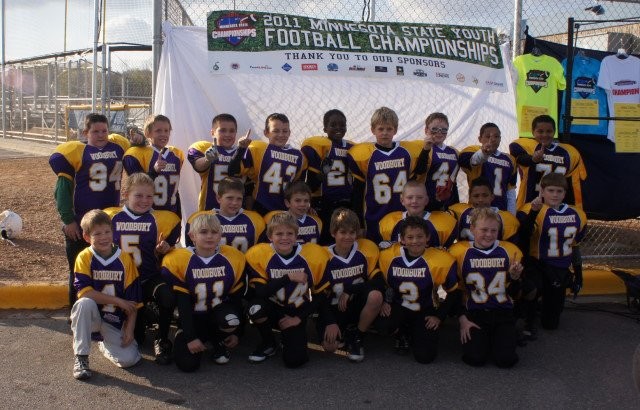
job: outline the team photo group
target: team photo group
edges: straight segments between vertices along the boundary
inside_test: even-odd
[[[248,131],[240,136],[236,120],[232,114],[218,114],[211,121],[211,137],[191,145],[186,153],[170,144],[171,120],[162,114],[148,117],[142,130],[126,136],[110,134],[107,116],[87,114],[81,140],[60,144],[48,160],[56,176],[55,201],[63,225],[69,269],[70,324],[73,332],[74,378],[90,379],[89,354],[93,340],[103,355],[118,367],[131,367],[143,359],[138,349],[153,335],[153,351],[158,365],[176,364],[181,371],[195,372],[205,359],[221,365],[229,362],[241,338],[249,338],[255,349],[247,359],[257,364],[278,353],[287,367],[298,367],[309,361],[308,342],[318,343],[327,352],[343,351],[350,362],[364,361],[366,341],[372,331],[387,339],[396,352],[426,364],[437,358],[439,332],[445,320],[458,326],[462,360],[470,366],[494,365],[509,368],[518,362],[517,347],[537,339],[537,328],[558,329],[567,291],[577,295],[583,285],[579,246],[586,224],[577,175],[584,171],[578,151],[556,140],[556,120],[547,114],[532,118],[530,135],[511,142],[508,153],[500,150],[501,134],[498,124],[486,123],[477,131],[477,146],[453,147],[446,144],[450,125],[447,115],[437,112],[426,115],[423,135],[413,140],[395,140],[400,119],[392,109],[380,106],[371,113],[369,142],[353,143],[348,140],[347,118],[338,108],[327,111],[322,119],[324,134],[305,139],[299,148],[289,146],[290,126],[287,116],[277,112],[266,117],[262,139]],[[197,199],[179,197],[180,172],[188,165],[200,175],[201,184],[196,213],[183,217],[181,204]],[[459,192],[456,181],[460,170],[467,176],[468,192]]]

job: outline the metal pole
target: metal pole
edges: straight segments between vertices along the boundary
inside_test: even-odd
[[[153,0],[153,44],[152,48],[153,58],[152,81],[152,113],[153,111],[153,105],[155,101],[157,75],[159,68],[160,59],[162,47],[162,0]]]
[[[20,64],[19,71],[20,86],[19,99],[19,113],[20,125],[21,137],[24,138],[25,128],[26,125],[23,116],[25,111],[24,108],[24,99],[23,78],[24,70],[23,72],[24,67]]]
[[[572,90],[573,86],[572,80],[574,61],[574,18],[570,17],[568,20],[568,24],[567,55],[566,83],[565,114],[563,119],[563,132],[560,137],[560,141],[564,143],[570,142],[570,130],[572,122],[571,111]]]
[[[375,0],[371,0],[369,4],[369,21],[374,22],[376,17],[375,16],[375,11],[376,7]]]
[[[104,114],[106,113],[107,93],[106,83],[107,71],[107,47],[103,40],[102,49],[102,56],[101,79],[101,113]]]
[[[100,32],[99,27],[99,20],[100,0],[94,0],[94,34],[93,55],[92,82],[91,111],[95,112],[96,108],[97,90],[97,55],[99,36]]]
[[[59,107],[58,94],[58,73],[57,56],[54,60],[54,139],[57,144],[58,140],[58,129],[59,125],[58,120],[58,111]]]
[[[2,134],[3,138],[6,138],[6,127],[5,118],[6,114],[5,97],[5,61],[6,63],[5,54],[5,40],[6,36],[5,27],[5,2],[6,1],[2,0],[1,10],[2,14],[2,18],[1,22],[2,28],[2,41],[1,45],[2,49],[2,53],[1,57],[2,61],[2,71],[1,69],[2,77],[1,87],[2,109]]]
[[[514,18],[512,52],[512,58],[518,57],[521,53],[521,49],[522,19],[522,0],[514,0]]]
[[[107,56],[107,62],[106,71],[107,69],[106,90],[105,95],[108,97],[107,102],[107,109],[106,113],[109,119],[110,118],[111,94],[111,53],[110,46],[108,45],[106,46]]]

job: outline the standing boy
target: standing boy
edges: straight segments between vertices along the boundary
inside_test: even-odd
[[[129,147],[129,141],[117,134],[109,135],[107,117],[101,114],[91,113],[86,116],[83,133],[87,142],[71,141],[59,145],[49,159],[49,164],[58,177],[56,182],[55,193],[56,207],[63,223],[62,230],[65,236],[66,252],[69,268],[69,302],[71,307],[76,299],[76,293],[73,285],[75,257],[89,244],[83,239],[83,234],[79,224],[83,216],[91,209],[100,209],[120,205],[120,187],[122,172],[122,160],[124,153]]]
[[[253,141],[247,136],[238,141],[239,147],[229,166],[229,176],[235,176],[246,175],[255,185],[253,192],[254,204],[253,209],[264,216],[271,211],[286,209],[283,194],[287,186],[298,179],[306,168],[306,161],[301,151],[291,147],[288,143],[290,135],[290,127],[289,120],[284,114],[274,113],[266,117],[264,134],[270,142]]]
[[[376,139],[376,143],[363,143],[357,144],[348,151],[348,166],[354,178],[352,196],[353,210],[359,215],[364,215],[363,219],[366,232],[366,237],[376,243],[381,241],[379,222],[383,216],[391,212],[402,210],[400,195],[405,184],[413,171],[422,146],[422,141],[408,141],[394,142],[393,137],[397,134],[399,120],[397,114],[389,108],[381,107],[374,112],[371,118],[371,131]]]
[[[218,190],[218,183],[223,179],[228,176],[228,167],[231,159],[237,150],[236,142],[237,122],[233,115],[223,113],[215,116],[212,120],[211,133],[212,141],[199,141],[193,144],[189,148],[187,157],[195,171],[199,173],[201,178],[201,186],[198,203],[198,210],[201,211],[218,208],[219,204],[216,198]]]

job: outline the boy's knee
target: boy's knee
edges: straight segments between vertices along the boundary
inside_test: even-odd
[[[194,372],[199,369],[200,365],[200,357],[201,353],[196,354],[190,354],[191,357],[187,356],[175,357],[175,363],[179,370],[189,373]]]
[[[413,352],[415,360],[419,363],[424,364],[428,364],[434,361],[437,355],[437,349],[428,349],[422,348],[418,349],[414,347]]]
[[[514,366],[518,361],[519,359],[516,353],[514,352],[511,354],[505,355],[501,355],[495,358],[494,361],[497,367],[502,368],[510,368]]]
[[[383,301],[383,297],[382,293],[378,290],[371,290],[368,294],[366,304],[370,306],[378,307],[382,306]]]
[[[291,368],[296,368],[301,366],[305,364],[309,360],[307,352],[303,351],[296,349],[295,351],[291,351],[287,352],[285,349],[283,352],[283,360],[286,367]]]
[[[257,323],[262,323],[267,320],[268,316],[266,309],[263,303],[259,302],[253,302],[250,306],[248,310],[248,315],[252,322]]]
[[[476,367],[481,367],[485,365],[486,363],[486,357],[482,357],[465,353],[462,357],[463,362],[471,366]]]
[[[136,347],[126,350],[118,360],[118,366],[122,368],[126,368],[131,367],[137,364],[141,360],[141,356],[136,345]]]

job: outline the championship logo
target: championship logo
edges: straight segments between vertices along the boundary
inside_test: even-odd
[[[596,88],[596,82],[593,78],[583,77],[577,77],[574,82],[574,92],[578,93],[583,99],[587,98],[591,95],[595,94]]]
[[[256,37],[256,31],[255,24],[257,20],[253,14],[244,14],[232,12],[221,16],[215,21],[215,27],[211,34],[213,39],[223,39],[231,45],[235,47],[242,43],[246,37]]]
[[[547,81],[550,75],[549,71],[535,70],[531,70],[527,72],[525,84],[526,86],[530,86],[536,94],[540,89],[548,87]]]

